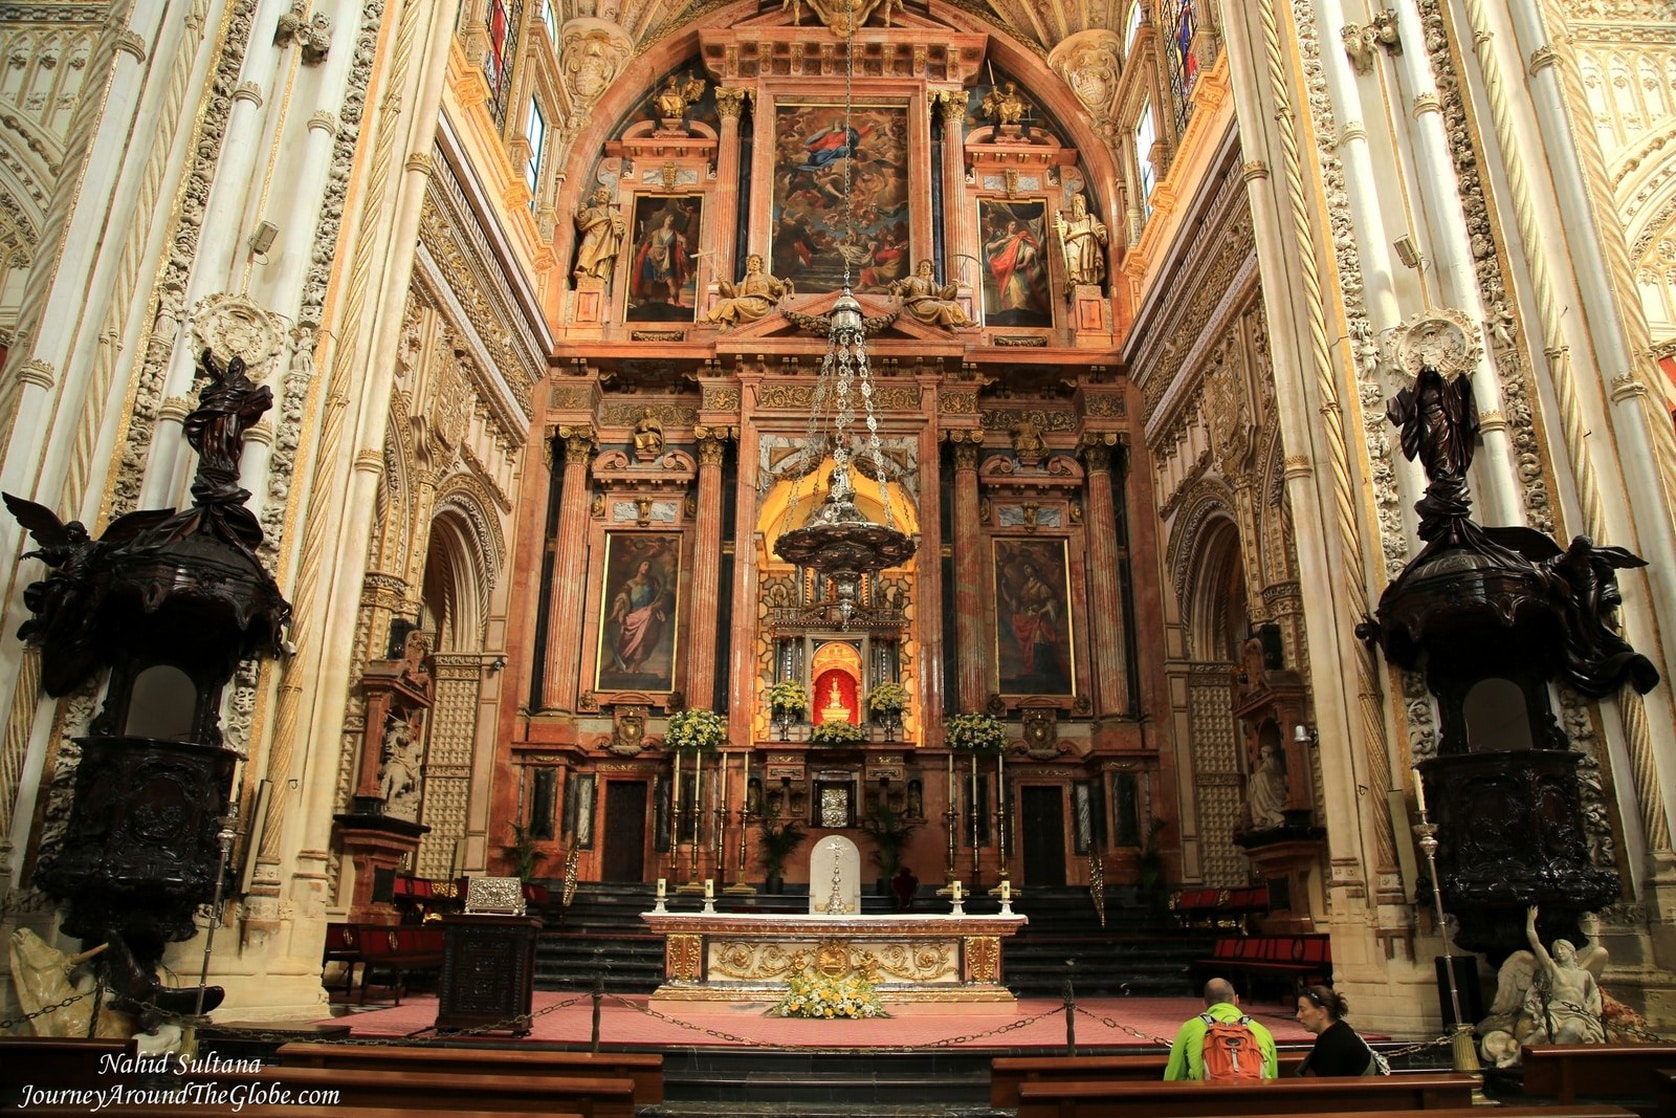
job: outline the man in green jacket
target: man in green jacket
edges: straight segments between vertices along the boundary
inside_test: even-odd
[[[1164,1073],[1164,1080],[1205,1080],[1204,1046],[1207,1026],[1202,1016],[1195,1015],[1181,1026],[1172,1044],[1170,1057]],[[1244,1016],[1238,1006],[1238,994],[1226,979],[1213,978],[1205,985],[1204,996],[1207,1007],[1206,1014],[1218,1022],[1237,1022]],[[1262,1058],[1262,1079],[1278,1078],[1278,1061],[1275,1043],[1269,1030],[1257,1021],[1247,1019],[1247,1027],[1255,1039]]]

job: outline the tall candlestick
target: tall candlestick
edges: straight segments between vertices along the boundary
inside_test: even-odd
[[[1427,814],[1427,807],[1425,797],[1423,776],[1419,769],[1414,769],[1414,782],[1416,793],[1416,805],[1419,812],[1423,817]]]
[[[724,751],[721,757],[722,772],[720,797],[718,806],[725,811],[728,803],[729,779],[729,755]]]
[[[681,798],[680,762],[681,758],[680,750],[676,750],[673,755],[671,795],[671,822],[670,847],[673,857],[678,857],[680,838]]]

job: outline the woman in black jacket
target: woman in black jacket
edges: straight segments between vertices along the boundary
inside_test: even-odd
[[[1304,1076],[1359,1076],[1375,1072],[1372,1050],[1353,1028],[1342,1020],[1349,1009],[1345,999],[1327,986],[1309,986],[1300,993],[1297,1000],[1297,1019],[1304,1028],[1316,1035],[1315,1044],[1298,1072]]]

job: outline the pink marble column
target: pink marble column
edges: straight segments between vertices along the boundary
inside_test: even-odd
[[[1119,582],[1117,536],[1111,472],[1113,448],[1102,442],[1090,442],[1081,447],[1086,469],[1085,494],[1085,521],[1091,598],[1089,612],[1093,645],[1096,713],[1103,716],[1126,713],[1130,709],[1121,588]]]
[[[591,427],[562,427],[558,433],[563,443],[564,465],[546,638],[541,704],[542,710],[575,710],[580,649],[576,634],[582,631],[585,594],[589,493],[587,470],[597,444]]]
[[[686,695],[688,704],[696,708],[710,708],[714,694],[718,596],[722,525],[722,498],[721,481],[726,442],[712,434],[698,437],[697,445],[699,459],[695,524],[696,532],[692,569],[692,607],[687,652]]]
[[[941,557],[942,549],[941,522],[936,508],[941,490],[938,433],[934,423],[925,425],[919,439],[918,518],[919,542],[916,560],[915,623],[920,654],[919,693],[920,739],[922,745],[941,738],[940,731],[935,731],[944,710],[945,661],[948,651],[943,644],[944,593]],[[935,414],[935,387],[921,381],[922,400],[929,414]]]
[[[712,281],[733,281],[736,271],[735,258],[739,197],[739,166],[740,160],[739,127],[740,114],[749,91],[743,87],[718,88],[715,92],[720,128],[716,159],[716,187],[710,192],[705,223],[710,232],[707,238],[712,256]]]
[[[983,599],[980,589],[983,581],[978,470],[981,434],[973,434],[973,441],[954,445],[954,502],[952,532],[954,579],[954,599],[959,662],[957,707],[962,712],[982,711],[987,701],[989,680],[988,661],[988,642],[984,633]]]
[[[979,277],[965,275],[956,254],[977,254],[976,235],[972,228],[976,213],[968,203],[965,180],[964,147],[964,119],[966,100],[964,91],[950,91],[936,106],[941,115],[943,128],[942,167],[947,275],[943,282],[956,282],[976,287]]]

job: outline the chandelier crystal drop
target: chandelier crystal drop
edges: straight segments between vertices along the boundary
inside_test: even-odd
[[[827,345],[814,394],[805,446],[798,456],[801,476],[811,475],[830,450],[833,463],[826,499],[802,525],[780,535],[774,549],[780,558],[829,578],[840,623],[846,626],[859,608],[864,576],[903,563],[915,554],[917,543],[894,525],[889,488],[895,465],[887,466],[879,438],[866,345],[866,327],[861,306],[850,290],[850,255],[845,252],[842,290],[829,312]],[[884,523],[873,522],[858,508],[852,474],[859,456],[878,485]],[[854,27],[853,11],[846,32],[844,133],[850,146],[857,140],[852,128]],[[854,152],[851,146],[842,159],[842,189],[845,229],[841,249],[855,244],[850,167]],[[856,417],[855,397],[859,394],[866,436],[850,432]],[[796,490],[786,516],[792,517],[798,503]]]

